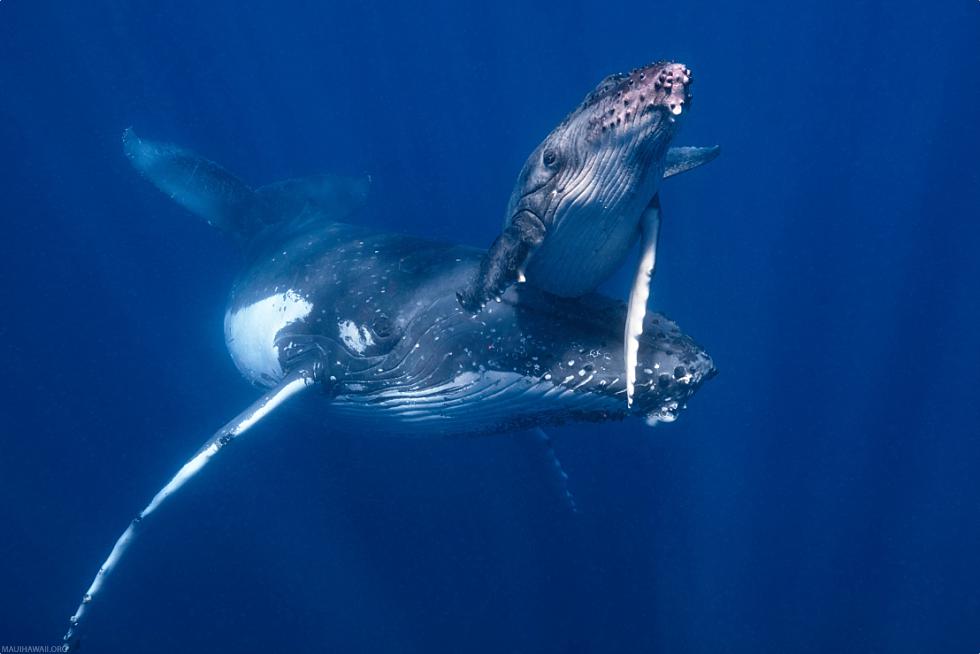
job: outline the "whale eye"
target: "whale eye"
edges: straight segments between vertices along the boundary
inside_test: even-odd
[[[558,160],[558,156],[556,151],[551,148],[547,148],[543,153],[542,160],[545,165],[549,167],[553,167],[557,164]]]
[[[376,335],[383,339],[391,336],[394,327],[392,321],[386,315],[381,314],[373,322],[372,327]]]

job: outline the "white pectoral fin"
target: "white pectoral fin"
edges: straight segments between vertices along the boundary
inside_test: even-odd
[[[630,293],[624,339],[627,398],[628,406],[631,406],[634,393],[638,358],[639,340],[643,330],[643,324],[650,292],[650,285],[656,262],[656,253],[660,223],[660,209],[659,200],[656,195],[644,212],[641,221],[642,236],[640,258]]]
[[[313,375],[306,371],[295,371],[289,375],[278,385],[260,398],[218,431],[185,463],[165,486],[159,490],[146,507],[137,515],[118,539],[83,598],[76,612],[71,618],[69,629],[64,638],[67,651],[74,650],[79,645],[81,621],[90,603],[99,592],[134,540],[145,520],[188,481],[194,476],[227,444],[246,431],[288,399],[313,384]]]

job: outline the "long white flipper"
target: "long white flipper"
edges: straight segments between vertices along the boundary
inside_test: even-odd
[[[656,263],[656,253],[660,224],[660,210],[659,197],[655,196],[641,218],[642,239],[640,260],[635,275],[629,299],[624,339],[627,395],[627,404],[631,406],[634,393],[639,345],[639,338],[643,331],[643,324],[650,292],[650,284]]]
[[[215,433],[191,459],[187,461],[168,483],[159,491],[119,537],[108,557],[102,565],[74,615],[70,619],[69,629],[63,639],[69,651],[76,649],[80,640],[80,624],[91,602],[102,588],[107,578],[117,566],[138,533],[145,519],[205,466],[223,447],[253,426],[286,400],[314,383],[312,374],[305,371],[296,371],[287,376],[279,385],[264,395]]]

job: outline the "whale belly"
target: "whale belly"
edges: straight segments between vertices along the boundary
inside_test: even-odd
[[[525,274],[527,282],[541,289],[563,297],[576,297],[592,291],[616,270],[638,237],[637,220],[620,216],[607,216],[586,212],[581,212],[576,215],[568,217],[549,231],[543,242],[530,258]]]

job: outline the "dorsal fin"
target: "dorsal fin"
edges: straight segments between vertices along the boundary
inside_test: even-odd
[[[124,151],[136,169],[158,188],[188,210],[224,232],[245,240],[267,225],[299,219],[320,218],[333,221],[343,219],[364,203],[370,182],[370,177],[351,178],[327,175],[317,175],[305,178],[285,180],[254,189],[223,167],[193,152],[174,145],[140,139],[130,128],[123,135]]]

